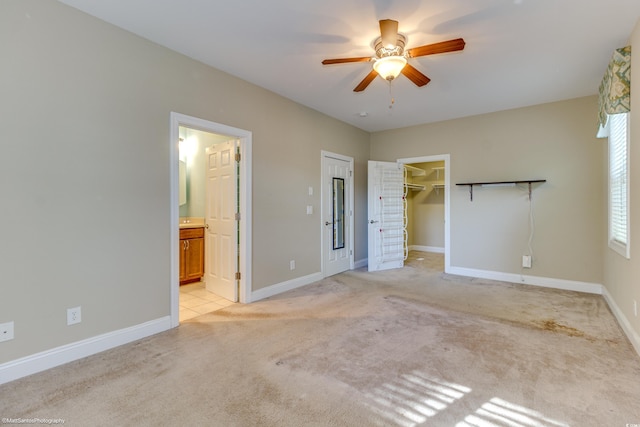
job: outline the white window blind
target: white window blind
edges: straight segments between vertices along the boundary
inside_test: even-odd
[[[610,115],[607,124],[609,128],[609,246],[629,259],[629,212],[628,189],[629,180],[628,161],[628,113]]]

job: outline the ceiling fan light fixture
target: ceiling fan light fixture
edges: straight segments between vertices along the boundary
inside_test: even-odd
[[[402,70],[405,66],[407,62],[406,58],[403,56],[387,56],[378,59],[374,62],[373,67],[376,72],[384,79],[390,81],[396,78],[400,74]]]

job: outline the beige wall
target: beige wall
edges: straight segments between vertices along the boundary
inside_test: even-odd
[[[630,224],[630,243],[631,259],[626,259],[607,247],[606,239],[603,244],[605,256],[605,275],[604,284],[636,335],[638,341],[640,338],[640,318],[635,315],[633,309],[633,301],[635,300],[640,312],[640,264],[637,260],[640,246],[640,187],[640,109],[640,92],[636,89],[631,91],[631,102],[632,108],[630,120]],[[635,82],[640,82],[640,68],[634,61],[638,54],[640,45],[640,20],[631,35],[632,55],[631,81],[633,86]],[[603,185],[606,189],[607,183],[605,178]],[[606,145],[606,140],[602,140],[603,145]]]
[[[3,203],[0,225],[0,271],[3,277],[0,298],[0,322],[15,321],[15,340],[0,343],[0,363],[170,315],[170,255],[174,249],[170,240],[169,130],[171,110],[253,132],[253,290],[320,271],[320,217],[306,215],[305,206],[311,204],[320,212],[321,149],[355,157],[356,225],[355,259],[366,258],[366,161],[369,154],[367,133],[154,44],[52,0],[3,0],[0,4],[0,113],[2,117],[2,162],[0,184]],[[66,308],[82,306],[82,324],[66,326]],[[291,273],[288,262],[295,256],[297,269]],[[312,197],[308,196],[309,185],[317,190]]]
[[[451,198],[451,266],[512,274],[520,274],[590,283],[603,283],[602,258],[603,229],[606,221],[602,205],[606,202],[602,192],[603,169],[602,156],[604,152],[602,142],[595,138],[597,114],[596,96],[572,100],[375,133],[371,136],[371,156],[373,160],[388,160],[433,155],[450,154]],[[535,231],[532,245],[534,252],[533,268],[525,270],[521,268],[522,255],[527,252],[529,233],[529,205],[526,188],[474,188],[474,201],[470,202],[468,188],[454,185],[462,182],[520,180],[525,179],[547,179],[546,183],[534,186],[533,197]]]

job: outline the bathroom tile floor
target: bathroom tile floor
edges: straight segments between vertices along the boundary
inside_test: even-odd
[[[206,290],[203,282],[196,282],[180,286],[179,307],[179,320],[180,322],[233,305],[234,303],[226,299]]]

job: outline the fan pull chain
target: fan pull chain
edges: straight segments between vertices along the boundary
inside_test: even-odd
[[[394,104],[395,104],[395,100],[393,96],[392,86],[392,82],[390,79],[389,83],[389,87],[390,103],[388,108],[391,109],[392,109]]]

